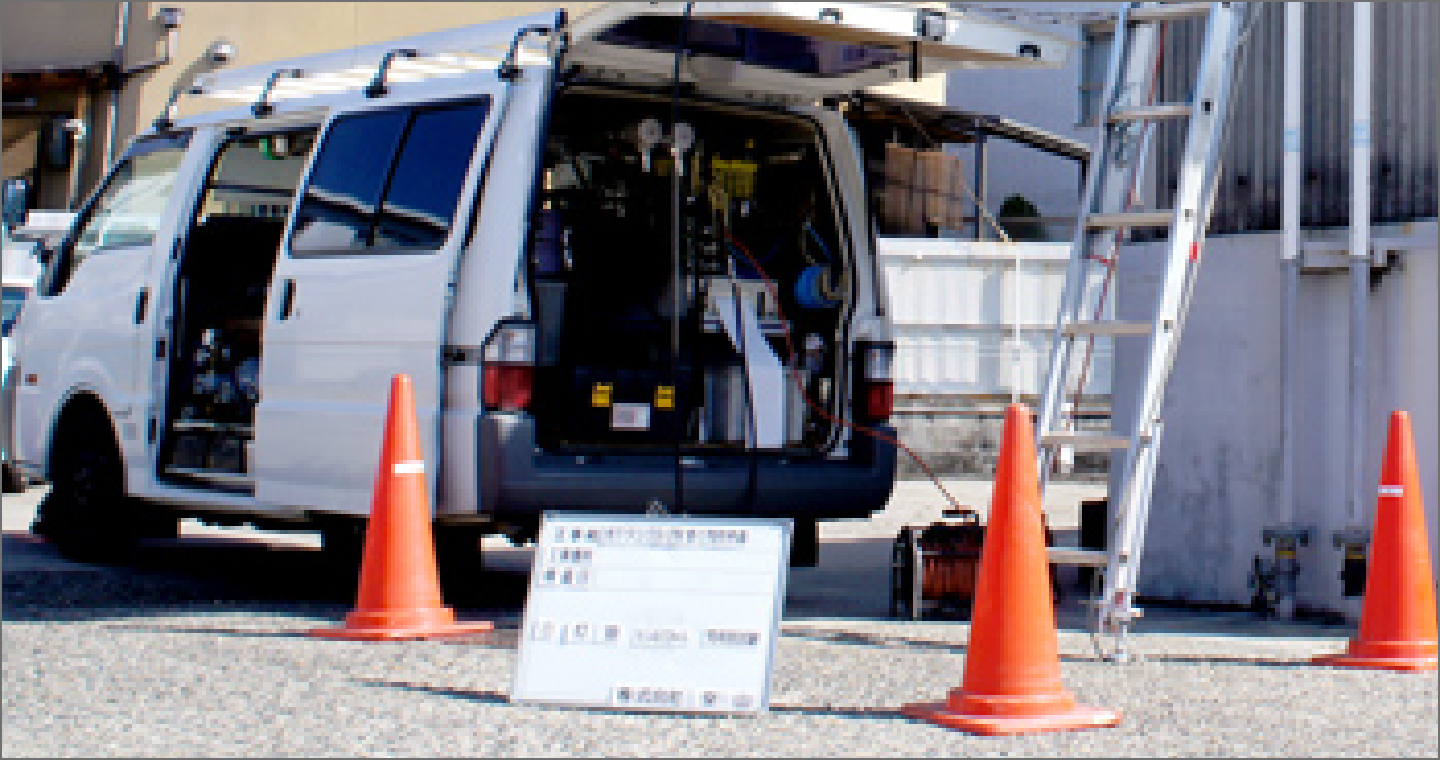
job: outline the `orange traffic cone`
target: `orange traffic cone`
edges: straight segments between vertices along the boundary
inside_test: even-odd
[[[1008,406],[989,524],[981,553],[964,678],[961,687],[951,691],[946,702],[904,705],[902,714],[968,732],[989,735],[1015,734],[1114,726],[1121,720],[1117,712],[1078,705],[1060,681],[1058,652],[1030,414],[1022,404]]]
[[[1344,654],[1316,657],[1316,664],[1407,671],[1434,671],[1440,663],[1440,639],[1437,635],[1437,604],[1421,490],[1407,412],[1395,411],[1390,418],[1386,454],[1380,484],[1359,634]]]
[[[491,622],[457,624],[452,609],[442,604],[425,476],[425,461],[420,447],[411,380],[407,375],[397,375],[392,379],[385,432],[362,560],[357,603],[343,626],[309,631],[314,636],[368,641],[430,638],[458,635],[494,629]]]

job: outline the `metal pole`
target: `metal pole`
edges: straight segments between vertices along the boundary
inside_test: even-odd
[[[1281,340],[1281,447],[1280,522],[1285,525],[1293,524],[1296,518],[1295,460],[1296,394],[1298,362],[1296,336],[1301,235],[1300,224],[1304,138],[1304,52],[1305,20],[1304,3],[1292,2],[1285,5],[1283,137],[1282,213],[1284,286],[1282,304]],[[1281,601],[1285,609],[1276,611],[1283,618],[1293,617],[1294,594]]]
[[[1350,365],[1350,408],[1349,435],[1350,449],[1348,523],[1357,526],[1363,503],[1363,484],[1366,444],[1368,320],[1370,260],[1370,187],[1373,42],[1373,2],[1358,2],[1353,5],[1354,67],[1352,126],[1350,265],[1351,286]]]
[[[90,138],[90,124],[93,119],[93,91],[88,88],[78,93],[75,116],[67,125],[68,135],[71,142],[71,164],[67,181],[65,208],[72,211],[77,209],[80,199],[80,190],[84,172],[88,163],[85,159],[89,152]]]
[[[1020,292],[1021,264],[1020,247],[1011,245],[1013,267],[1011,273],[1010,293],[1011,299],[1010,314],[1011,320],[1010,343],[1010,371],[1011,403],[1018,403],[1020,398],[1021,364],[1020,316],[1021,300]]]
[[[975,241],[980,241],[984,239],[982,214],[985,202],[986,192],[985,184],[986,170],[986,135],[977,123],[975,137],[975,165],[974,169],[975,205]]]
[[[1282,468],[1280,505],[1282,522],[1293,522],[1295,512],[1294,433],[1296,415],[1295,394],[1297,361],[1295,339],[1300,241],[1300,214],[1303,162],[1304,41],[1305,27],[1304,3],[1292,2],[1285,5],[1284,76],[1284,138],[1282,204],[1284,287],[1282,310],[1281,394],[1282,412],[1281,434]]]
[[[118,102],[120,95],[119,85],[113,82],[107,98],[106,111],[106,134],[103,148],[102,177],[109,169],[115,154],[115,145],[117,136]],[[118,69],[123,70],[125,65],[125,48],[127,44],[132,3],[122,2],[119,9],[115,39],[114,63]]]

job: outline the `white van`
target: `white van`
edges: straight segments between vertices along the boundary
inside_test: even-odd
[[[352,547],[370,507],[390,377],[403,372],[413,379],[439,539],[470,547],[483,531],[531,536],[543,510],[791,516],[800,527],[796,556],[814,555],[814,520],[866,516],[887,502],[897,453],[889,435],[891,338],[857,149],[836,100],[861,88],[961,65],[1057,65],[1072,43],[1026,29],[892,3],[615,3],[568,22],[561,11],[218,75],[199,90],[245,105],[167,124],[133,141],[59,248],[19,332],[18,459],[54,484],[37,527],[73,551],[102,549],[148,533],[175,531],[176,518],[325,530],[326,540]]]
[[[11,178],[4,183],[4,217],[0,224],[3,235],[3,253],[0,257],[0,491],[7,493],[23,491],[29,482],[13,463],[13,428],[15,393],[18,376],[13,372],[14,356],[12,334],[22,311],[40,277],[42,267],[39,256],[47,240],[62,235],[73,221],[74,213],[59,211],[30,211],[25,208],[28,182]]]

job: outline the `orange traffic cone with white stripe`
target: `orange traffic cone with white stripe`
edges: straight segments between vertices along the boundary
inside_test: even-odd
[[[347,617],[344,626],[311,630],[312,636],[371,641],[436,638],[493,630],[491,622],[457,623],[452,608],[442,605],[423,455],[421,449],[411,381],[405,374],[392,377],[384,438],[361,565],[356,607]]]
[[[1008,406],[990,516],[981,552],[962,687],[951,690],[945,702],[904,705],[902,714],[971,733],[1002,735],[1116,726],[1121,718],[1117,712],[1079,705],[1061,685],[1057,641],[1030,413],[1022,404]]]
[[[1390,417],[1386,454],[1380,482],[1359,635],[1344,654],[1316,657],[1315,664],[1408,671],[1435,671],[1440,663],[1440,638],[1437,634],[1437,602],[1424,510],[1408,414],[1397,410]]]

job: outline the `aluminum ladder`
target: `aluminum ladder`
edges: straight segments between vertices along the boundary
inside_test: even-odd
[[[1247,3],[1125,3],[1116,19],[1107,81],[1097,108],[1097,144],[1087,175],[1036,428],[1038,463],[1043,485],[1060,446],[1079,451],[1125,451],[1118,479],[1112,471],[1107,549],[1103,552],[1076,550],[1052,551],[1052,562],[1105,568],[1099,596],[1091,601],[1094,639],[1103,659],[1129,661],[1128,627],[1141,612],[1132,607],[1163,426],[1162,402],[1200,262],[1200,252],[1218,181],[1223,132],[1243,34]],[[1143,375],[1135,398],[1112,399],[1112,405],[1133,404],[1130,428],[1105,434],[1078,431],[1061,417],[1071,385],[1088,370],[1089,356],[1077,344],[1098,338],[1129,339],[1149,336]],[[1168,239],[1159,293],[1148,321],[1122,322],[1098,318],[1122,239],[1133,228],[1168,228]],[[1196,78],[1189,102],[1155,103],[1164,23],[1188,19],[1205,19],[1206,28]],[[1135,201],[1157,121],[1168,119],[1188,120],[1173,210],[1138,209]],[[1096,274],[1104,274],[1104,285],[1096,286]]]

